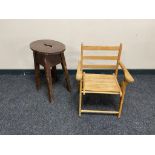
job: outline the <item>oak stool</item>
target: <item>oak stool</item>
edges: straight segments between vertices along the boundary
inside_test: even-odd
[[[60,63],[61,63],[64,73],[66,82],[67,90],[70,91],[71,91],[69,76],[67,69],[64,53],[65,49],[65,45],[57,41],[51,40],[39,40],[35,41],[30,44],[30,47],[33,52],[34,59],[35,75],[35,79],[37,91],[40,87],[40,66],[41,64],[44,68],[47,82],[49,101],[51,102],[51,98],[53,98],[52,87],[52,82],[56,77],[56,65]]]

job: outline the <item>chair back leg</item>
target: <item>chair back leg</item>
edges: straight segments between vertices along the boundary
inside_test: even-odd
[[[82,100],[82,80],[80,80],[80,84],[79,97],[79,116],[81,116],[81,112]]]

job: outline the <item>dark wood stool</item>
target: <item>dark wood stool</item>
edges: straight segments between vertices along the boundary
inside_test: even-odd
[[[35,74],[36,88],[39,89],[40,87],[40,65],[42,65],[44,67],[46,76],[48,91],[49,100],[51,103],[51,98],[53,98],[52,87],[52,82],[56,77],[56,73],[55,75],[56,69],[56,65],[60,63],[61,63],[65,76],[65,78],[67,86],[67,90],[70,91],[71,91],[69,76],[67,69],[64,53],[65,49],[65,45],[57,41],[51,40],[38,40],[36,41],[35,41],[30,44],[30,48],[32,49],[34,58]],[[51,68],[49,67],[52,67],[52,77],[51,74]]]

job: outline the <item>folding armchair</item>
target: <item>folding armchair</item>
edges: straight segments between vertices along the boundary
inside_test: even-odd
[[[93,113],[112,114],[116,114],[120,119],[121,114],[126,90],[126,86],[130,83],[134,82],[134,79],[120,60],[122,49],[122,43],[118,46],[86,46],[82,44],[81,45],[81,58],[78,64],[78,66],[76,75],[76,79],[80,82],[79,97],[79,116],[81,116],[81,113]],[[82,109],[82,101],[83,95],[88,94],[86,93],[109,94],[113,94],[118,95],[120,96],[120,100],[119,107],[118,111],[114,111],[92,110],[86,110]],[[111,74],[98,74],[86,73],[85,69],[113,69],[115,73]],[[93,51],[100,53],[106,51],[113,51],[115,54],[115,56],[104,55],[100,56],[92,55],[85,55],[85,53],[89,53],[89,51]],[[89,60],[93,61],[98,60],[106,62],[107,60],[114,61],[115,61],[115,64],[111,65],[103,64],[85,64],[85,61],[87,61]],[[123,71],[124,75],[124,80],[119,85],[118,78],[118,71],[119,65]]]

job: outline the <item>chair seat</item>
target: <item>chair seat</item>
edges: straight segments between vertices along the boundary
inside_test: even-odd
[[[115,75],[113,74],[114,75],[100,74],[92,74],[84,73],[83,86],[83,93],[94,93],[111,94],[118,94],[122,95],[121,89],[119,85]]]

